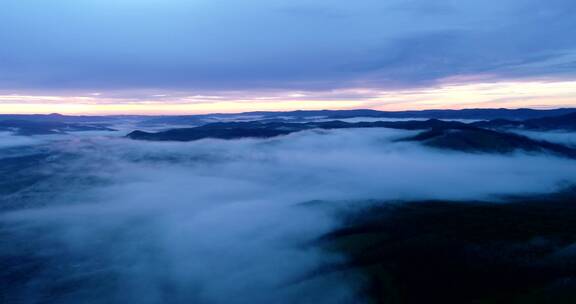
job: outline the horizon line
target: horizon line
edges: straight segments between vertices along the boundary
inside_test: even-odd
[[[270,110],[242,111],[244,112],[220,112],[198,113],[170,114],[97,114],[81,113],[71,114],[73,113],[64,114],[56,112],[50,113],[0,113],[1,116],[8,115],[37,116],[93,116],[97,117],[118,116],[194,116],[217,115],[235,115],[259,113],[281,113],[304,112],[334,112],[357,111],[370,111],[384,113],[420,112],[433,111],[455,111],[478,110],[511,110],[509,111],[520,110],[547,111],[574,109],[576,111],[576,106],[572,107],[559,107],[545,108],[527,107],[509,108],[505,107],[491,108],[480,108],[476,107],[468,108],[457,108],[443,109],[439,108],[421,109],[397,110],[382,110],[366,108],[336,109],[307,109],[285,110],[280,110],[276,111]]]

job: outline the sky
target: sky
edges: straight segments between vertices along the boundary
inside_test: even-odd
[[[0,113],[139,114],[175,114],[269,110],[369,108],[387,110],[506,107],[556,108],[576,106],[576,1],[570,0],[274,0],[2,0],[0,7]]]

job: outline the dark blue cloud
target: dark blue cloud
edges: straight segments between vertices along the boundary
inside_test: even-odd
[[[452,0],[328,1],[280,0],[272,1],[258,0],[247,2],[227,0],[113,0],[4,0],[0,6],[0,88],[19,90],[107,90],[140,89],[207,90],[285,88],[308,90],[348,87],[360,85],[378,87],[427,85],[449,76],[484,73],[503,78],[536,77],[574,77],[574,60],[570,56],[576,52],[576,37],[571,33],[576,26],[576,2],[569,0],[486,0],[456,1]]]

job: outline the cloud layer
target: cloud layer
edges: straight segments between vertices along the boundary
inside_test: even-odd
[[[366,130],[308,131],[268,140],[205,140],[188,143],[154,143],[96,136],[54,137],[26,149],[49,154],[42,166],[24,170],[23,174],[43,174],[44,179],[30,187],[1,199],[20,203],[24,209],[5,212],[0,218],[0,259],[3,265],[12,265],[7,274],[13,275],[7,296],[22,301],[34,302],[41,299],[56,303],[191,303],[345,303],[358,296],[358,280],[349,273],[316,273],[323,265],[341,261],[341,257],[321,251],[313,241],[336,226],[332,211],[363,206],[367,200],[432,199],[497,199],[497,195],[553,192],[576,178],[575,162],[546,155],[482,155],[440,151],[393,140],[413,133],[383,129]],[[1,147],[23,144],[3,135]],[[19,172],[12,168],[12,177]]]
[[[484,75],[497,80],[536,77],[560,79],[573,78],[576,47],[576,41],[570,33],[576,26],[576,4],[570,0],[440,1],[406,0],[349,2],[340,0],[324,1],[269,1],[259,0],[248,3],[229,0],[162,1],[108,0],[57,0],[48,2],[35,0],[8,0],[2,2],[0,9],[0,88],[15,91],[116,91],[131,90],[202,91],[257,90],[270,89],[317,91],[347,88],[409,88],[433,85],[446,78],[463,75]]]

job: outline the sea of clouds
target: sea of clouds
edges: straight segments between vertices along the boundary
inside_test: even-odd
[[[40,174],[39,180],[4,196],[2,200],[19,202],[0,215],[0,286],[0,302],[18,303],[348,303],[361,300],[358,292],[362,286],[356,275],[344,272],[318,272],[323,266],[344,261],[343,257],[320,248],[314,241],[338,226],[334,211],[340,208],[359,208],[392,200],[439,199],[499,201],[501,195],[546,193],[560,190],[576,180],[576,161],[543,154],[517,154],[505,155],[471,154],[427,148],[416,143],[396,141],[415,132],[386,129],[347,129],[330,131],[311,130],[271,139],[207,140],[185,143],[135,141],[102,133],[45,137],[18,137],[5,134],[0,136],[0,162],[14,162],[15,149],[37,150],[50,155],[32,169],[28,168],[17,174]],[[4,179],[10,179],[11,172],[1,172]],[[11,158],[1,156],[9,149]]]

